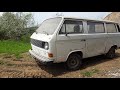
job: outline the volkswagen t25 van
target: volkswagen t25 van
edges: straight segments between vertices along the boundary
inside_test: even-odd
[[[120,46],[120,28],[118,23],[110,21],[91,20],[85,19],[76,18],[68,17],[54,17],[56,18],[51,18],[46,20],[42,22],[39,28],[32,34],[31,39],[31,43],[32,49],[30,50],[29,51],[32,56],[33,57],[42,63],[58,63],[65,62],[65,63],[68,68],[69,69],[74,70],[79,69],[82,64],[82,59],[85,58],[91,57],[104,54],[105,55],[109,58],[114,58],[115,56],[115,50],[119,48]]]

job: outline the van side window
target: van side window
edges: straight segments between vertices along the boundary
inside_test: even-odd
[[[78,21],[66,20],[63,25],[61,29],[59,34],[65,34],[65,29],[67,33],[70,34],[77,34],[84,33],[83,29],[83,25],[82,21]]]
[[[120,27],[117,23],[117,27],[119,33],[120,31]]]
[[[116,24],[110,23],[106,23],[106,28],[108,33],[116,33],[117,31],[115,25]]]
[[[105,32],[104,23],[100,22],[87,22],[88,28],[88,33],[104,33]]]

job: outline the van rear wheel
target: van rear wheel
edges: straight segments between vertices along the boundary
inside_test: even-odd
[[[66,63],[67,68],[70,70],[77,70],[81,67],[82,63],[81,59],[82,59],[80,55],[78,54],[71,54],[68,59]]]
[[[113,59],[115,56],[115,49],[116,48],[112,47],[111,48],[106,55],[107,57],[108,58]]]

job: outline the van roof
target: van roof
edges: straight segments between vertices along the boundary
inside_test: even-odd
[[[99,20],[95,19],[97,20],[93,19],[87,19],[74,17],[68,17],[58,16],[63,18],[66,19],[74,19],[83,20],[92,21],[96,21],[105,22],[112,23],[116,23],[118,22],[107,20]]]

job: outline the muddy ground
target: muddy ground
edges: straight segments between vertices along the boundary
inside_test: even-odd
[[[103,56],[98,56],[86,59],[83,60],[83,65],[81,69],[76,71],[70,71],[66,70],[64,64],[62,63],[58,64],[54,64],[46,66],[42,65],[38,65],[34,59],[27,53],[22,54],[20,58],[18,60],[14,55],[0,54],[0,78],[120,78],[120,51],[119,49],[116,53],[116,57],[113,59],[107,59]]]

